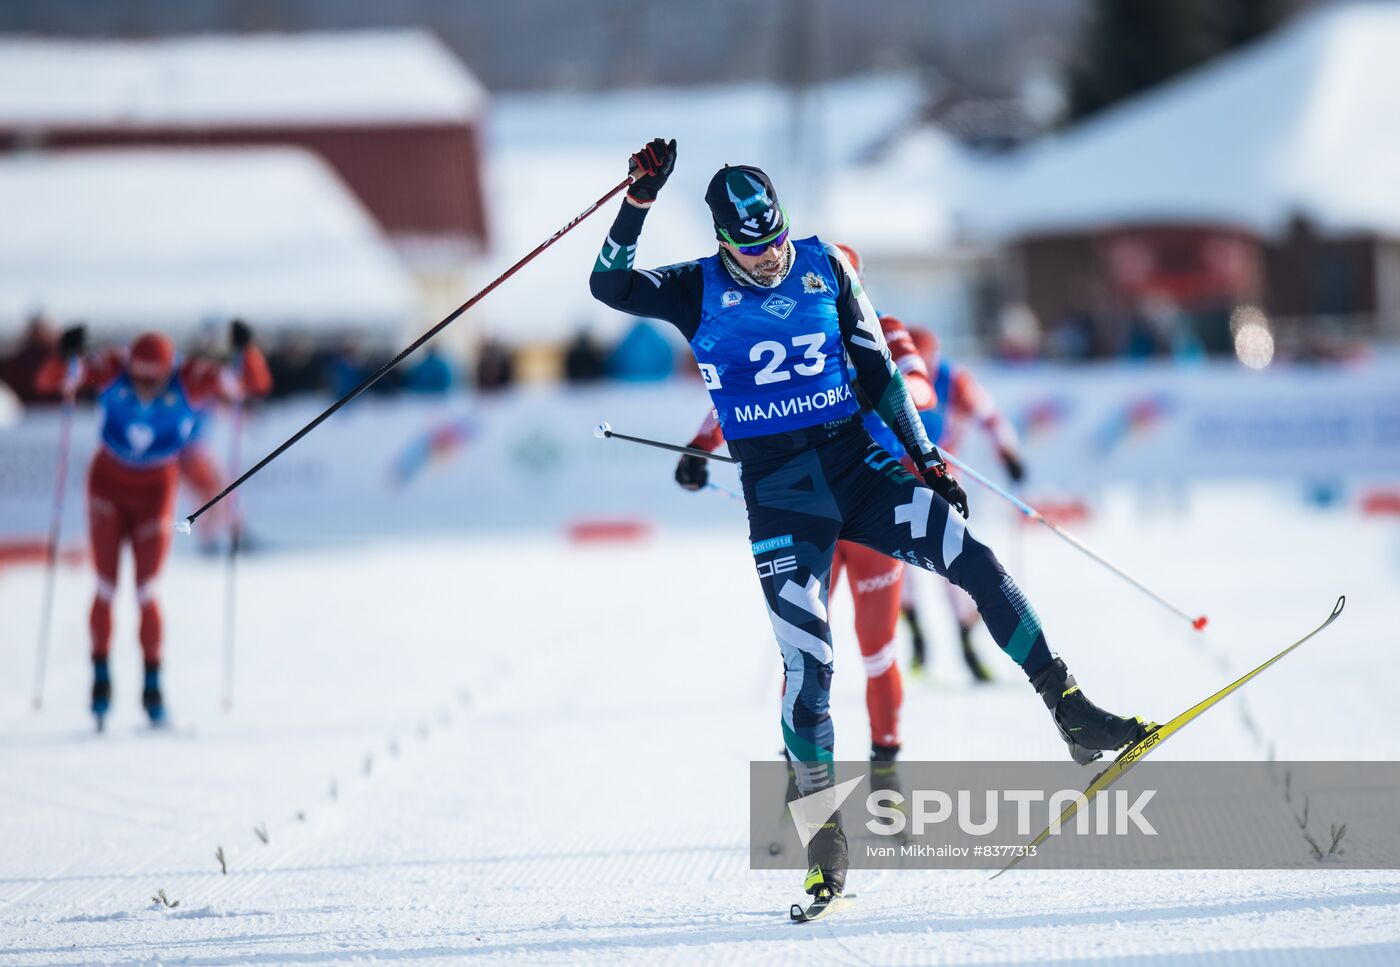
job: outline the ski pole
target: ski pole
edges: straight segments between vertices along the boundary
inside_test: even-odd
[[[727,463],[738,463],[733,458],[697,448],[670,444],[658,441],[621,434],[613,431],[609,423],[604,422],[597,425],[594,432],[595,437],[602,439],[616,438],[657,448]],[[743,497],[727,488],[708,482],[703,489],[710,489],[737,501],[743,501]]]
[[[236,608],[236,564],[241,542],[242,524],[239,511],[237,494],[230,496],[228,507],[229,530],[228,535],[229,542],[225,570],[225,614],[223,664],[223,707],[226,712],[231,710],[233,699],[234,653]],[[244,410],[244,400],[241,391],[233,404],[229,467],[237,467],[240,462],[241,440]]]
[[[619,439],[652,447],[732,464],[739,463],[734,458],[693,447],[677,445],[649,439],[618,433],[612,429],[609,423],[601,422],[594,430],[595,437],[602,439]]]
[[[947,461],[956,466],[978,482],[1013,504],[1025,517],[1037,521],[1085,554],[1108,569],[1170,611],[1188,622],[1196,631],[1203,631],[1208,621],[1207,615],[1193,616],[1170,602],[1110,562],[1069,533],[1046,518],[1032,507],[999,486],[957,458],[940,450]],[[613,438],[730,463],[737,463],[733,458],[693,448],[617,433],[607,422],[599,424],[594,432],[597,438]]]
[[[961,460],[945,451],[940,451],[945,459],[982,485],[1011,503],[1028,519],[1041,523],[1058,536],[1136,588],[1168,610],[1189,623],[1196,631],[1203,631],[1209,621],[1205,614],[1195,616],[1178,607],[1109,561],[1019,498],[990,480]]]
[[[396,355],[268,454],[193,513],[175,524],[179,533],[188,533],[198,518],[336,412],[367,389],[425,343],[476,304],[503,282],[578,225],[614,196],[628,187],[632,180],[629,175],[573,219],[550,236],[426,332],[421,335]]]
[[[32,701],[35,711],[41,710],[46,673],[46,660],[51,629],[51,617],[56,575],[57,556],[64,508],[72,423],[74,418],[76,393],[80,377],[80,362],[76,357],[71,359],[63,389],[59,450],[49,532],[46,548],[46,570],[41,611],[41,621],[37,646],[35,675]]]

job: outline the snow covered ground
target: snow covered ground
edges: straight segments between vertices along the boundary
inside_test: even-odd
[[[582,547],[544,536],[338,546],[251,556],[240,565],[237,699],[230,714],[218,707],[223,564],[180,548],[166,578],[168,696],[178,728],[160,736],[141,729],[132,610],[123,590],[114,660],[117,711],[105,737],[91,735],[85,712],[87,573],[62,573],[46,709],[35,716],[27,704],[40,577],[36,568],[0,571],[5,670],[0,689],[0,960],[3,964],[445,962],[469,957],[534,963],[791,962],[1395,963],[1400,956],[1400,872],[1018,872],[990,883],[985,872],[853,872],[850,885],[862,898],[847,914],[807,927],[786,922],[801,874],[747,870],[747,760],[776,754],[778,665],[738,514],[728,532],[662,531],[638,545]],[[1400,757],[1393,690],[1400,524],[1312,510],[1278,492],[1215,489],[1184,506],[1116,495],[1078,533],[1185,605],[1212,615],[1210,634],[1199,639],[1044,530],[1016,534],[992,497],[974,492],[974,528],[997,543],[1088,692],[1106,705],[1159,718],[1175,713],[1320,621],[1342,591],[1349,605],[1340,623],[1161,750],[1175,758],[1329,758]],[[1064,752],[1038,700],[983,640],[1002,682],[974,689],[941,633],[932,676],[907,689],[906,755],[917,758],[1060,758]],[[862,679],[844,588],[836,600],[838,753],[858,758],[867,748]],[[922,586],[938,632],[947,614],[929,579]],[[178,907],[152,904],[160,890]]]

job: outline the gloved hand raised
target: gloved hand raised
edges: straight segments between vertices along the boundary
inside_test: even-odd
[[[683,454],[676,468],[675,475],[676,482],[685,489],[695,491],[703,489],[708,484],[708,461],[701,457],[690,454]]]
[[[654,202],[657,194],[665,183],[674,168],[677,153],[675,138],[668,142],[657,137],[629,158],[629,174],[634,178],[626,196],[633,202],[644,207]]]

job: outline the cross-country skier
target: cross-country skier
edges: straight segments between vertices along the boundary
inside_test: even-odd
[[[91,653],[94,674],[91,707],[101,729],[112,698],[108,663],[114,598],[122,544],[131,544],[140,617],[139,635],[145,670],[142,703],[153,726],[164,724],[165,708],[160,686],[162,619],[154,585],[169,549],[181,453],[189,441],[197,410],[217,398],[232,399],[239,395],[264,395],[270,387],[268,369],[247,325],[236,321],[230,328],[230,342],[242,361],[239,375],[209,359],[192,359],[178,366],[172,341],[160,332],[139,334],[128,351],[113,349],[83,357],[87,334],[82,326],[63,332],[59,354],[48,359],[35,381],[47,391],[63,386],[71,360],[80,360],[79,387],[95,390],[102,413],[100,445],[91,465],[88,481],[90,538],[98,586],[90,613]]]
[[[790,239],[790,221],[768,176],[755,166],[725,166],[712,177],[706,195],[720,250],[701,259],[652,270],[632,269],[644,217],[675,166],[676,142],[656,138],[630,157],[633,182],[591,272],[593,296],[616,310],[670,321],[689,339],[732,454],[739,462],[754,559],[786,670],[780,726],[803,794],[830,787],[835,733],[828,710],[833,660],[826,605],[836,541],[846,539],[942,574],[971,594],[997,644],[1021,666],[1048,708],[1075,761],[1086,762],[1145,736],[1143,721],[1106,712],[1090,702],[1048,646],[1038,617],[993,553],[965,527],[966,497],[923,430],[902,376],[893,363],[874,311],[843,253],[815,237]],[[822,902],[842,893],[848,861],[839,810],[809,840],[806,890]],[[848,358],[861,389],[918,464],[922,481],[872,441],[863,426],[847,368]]]
[[[923,327],[909,326],[908,331],[932,379],[939,402],[936,419],[930,419],[931,414],[923,414],[926,431],[942,452],[955,453],[972,425],[980,427],[989,437],[1006,473],[1014,484],[1020,484],[1026,476],[1020,449],[1020,441],[1013,426],[1000,410],[990,394],[967,367],[953,362],[941,353],[937,334]],[[963,658],[975,680],[982,682],[991,681],[991,676],[978,657],[972,642],[972,634],[979,619],[975,603],[962,589],[945,581],[950,606],[957,622]],[[903,607],[913,634],[914,652],[911,668],[917,673],[924,667],[926,656],[912,580],[905,580]]]
[[[899,726],[903,700],[903,684],[896,656],[896,634],[901,611],[902,588],[905,582],[905,564],[861,544],[844,540],[837,542],[829,587],[837,585],[844,569],[852,598],[856,636],[867,676],[866,701],[871,733],[871,757],[875,779],[892,778],[892,769],[882,764],[895,762],[901,745]],[[880,325],[894,363],[903,375],[911,400],[920,414],[933,409],[937,400],[925,363],[909,333],[896,317],[881,316]],[[684,488],[698,492],[708,484],[708,468],[706,459],[686,453],[679,459],[674,478]],[[688,446],[712,452],[725,442],[716,411],[712,408]],[[838,245],[860,279],[860,255],[848,246]],[[867,405],[865,416],[867,425],[885,426]]]

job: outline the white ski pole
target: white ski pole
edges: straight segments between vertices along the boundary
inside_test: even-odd
[[[237,493],[232,493],[227,508],[228,518],[228,547],[225,570],[225,611],[223,653],[223,674],[222,705],[225,712],[230,711],[233,703],[233,690],[235,646],[236,590],[236,565],[242,537],[242,523]],[[241,441],[244,413],[244,400],[241,392],[233,404],[232,425],[229,453],[229,468],[237,468],[241,461]]]
[[[46,567],[37,650],[32,702],[36,711],[41,710],[46,676],[46,662],[50,635],[59,541],[65,504],[66,481],[68,470],[71,431],[75,410],[76,394],[81,372],[79,359],[75,357],[70,361],[63,389],[59,448],[50,524],[46,549]]]
[[[1207,615],[1194,616],[1173,604],[1154,591],[1113,564],[1072,535],[1046,518],[1038,511],[996,484],[965,463],[950,454],[940,451],[947,461],[987,488],[1010,502],[1026,517],[1041,523],[1064,540],[1136,588],[1174,614],[1186,620],[1197,631],[1203,631],[1208,621]],[[619,433],[613,430],[609,423],[604,422],[595,427],[594,435],[601,439],[619,439],[671,451],[689,454],[728,463],[737,463],[732,457],[711,453],[695,448],[677,445]]]
[[[946,460],[964,472],[983,486],[1010,502],[1027,518],[1042,524],[1062,539],[1133,586],[1169,611],[1188,622],[1196,631],[1203,631],[1209,621],[1205,614],[1195,616],[1175,605],[1103,557],[1074,536],[1048,519],[1034,508],[987,478],[963,461],[944,451],[940,451]]]

